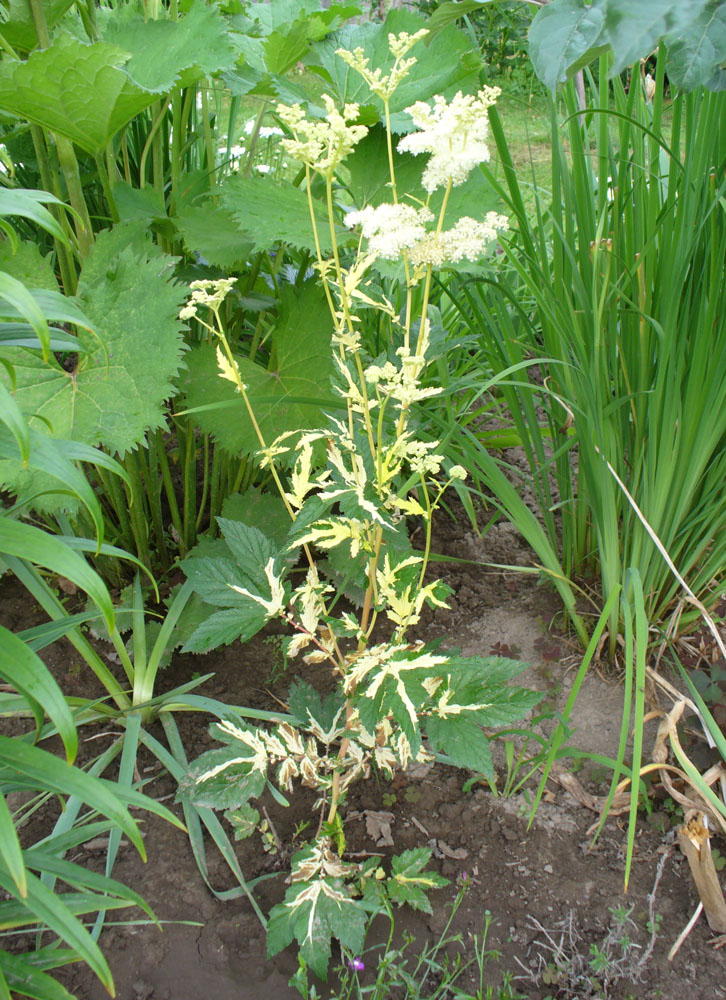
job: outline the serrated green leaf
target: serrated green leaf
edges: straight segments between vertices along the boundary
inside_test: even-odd
[[[307,883],[298,881],[287,890],[284,903],[273,907],[268,925],[268,957],[275,955],[295,938],[299,945],[301,957],[320,979],[326,980],[331,951],[331,942],[334,937],[354,953],[360,952],[363,944],[367,917],[362,901],[351,899],[340,879],[320,879]],[[305,899],[297,900],[305,894]]]
[[[265,176],[252,176],[236,175],[225,180],[221,193],[221,206],[236,222],[244,240],[252,240],[254,251],[265,250],[277,243],[284,242],[296,247],[315,251],[315,239],[311,221],[307,193],[289,182]],[[327,213],[322,203],[314,200],[316,224],[322,254],[328,253],[332,249]],[[347,231],[340,231],[343,239],[347,237]]]
[[[114,186],[113,193],[115,204],[121,221],[135,221],[150,224],[154,219],[166,218],[166,211],[162,193],[153,187],[146,187],[142,189],[135,188],[123,181],[117,180]]]
[[[441,3],[432,14],[429,20],[429,26],[430,34],[424,41],[428,43],[445,28],[471,13],[480,11],[490,6],[491,0],[452,0],[452,2]]]
[[[163,403],[173,392],[172,380],[179,370],[184,346],[178,312],[184,300],[184,289],[169,282],[166,272],[169,258],[152,252],[139,260],[130,248],[110,260],[105,251],[105,240],[98,241],[88,260],[94,280],[88,281],[85,267],[78,288],[79,300],[97,336],[81,331],[78,339],[86,349],[74,372],[66,372],[53,358],[45,365],[38,353],[13,348],[6,353],[16,370],[17,386],[15,397],[23,413],[31,420],[35,414],[44,418],[56,437],[74,440],[124,454],[142,440],[146,432],[164,423]]]
[[[493,779],[494,773],[488,739],[478,724],[471,719],[458,715],[445,718],[433,716],[426,719],[425,727],[427,736],[432,749],[439,750],[447,754],[455,766],[469,769]]]
[[[614,60],[611,69],[612,74],[618,73],[655,49],[660,38],[666,35],[676,36],[700,15],[709,0],[638,0],[637,4],[629,0],[606,0],[604,7],[604,33],[612,48]]]
[[[249,838],[255,831],[260,821],[260,815],[258,810],[246,803],[237,809],[225,811],[224,815],[225,819],[230,823],[233,829],[235,840],[239,841]]]
[[[260,605],[250,602],[243,608],[222,610],[213,614],[197,627],[182,648],[182,652],[195,653],[205,653],[220,646],[230,644],[238,639],[243,642],[247,641],[263,628],[268,618]]]
[[[182,567],[197,594],[206,602],[217,607],[241,609],[247,606],[249,599],[239,593],[233,588],[238,587],[249,589],[256,587],[255,580],[239,567],[234,559],[227,557],[218,558],[198,557],[192,554],[182,562]]]
[[[246,261],[253,252],[254,244],[244,233],[230,213],[217,205],[214,200],[208,199],[192,206],[185,207],[177,216],[174,221],[190,252],[197,252],[211,264],[217,267],[232,269],[241,262]]]
[[[345,705],[345,700],[338,689],[331,691],[323,701],[320,694],[309,684],[303,681],[295,681],[291,687],[288,699],[289,711],[300,720],[301,724],[305,725],[311,718],[317,722],[323,731],[328,732],[334,724],[336,716]]]
[[[0,244],[0,270],[9,274],[30,288],[43,289],[58,292],[58,284],[50,260],[50,255],[43,257],[37,244],[29,242],[21,242],[14,254],[8,241]]]
[[[247,578],[260,594],[266,589],[267,583],[265,568],[269,561],[275,559],[278,553],[277,549],[269,539],[256,527],[222,517],[218,517],[217,522],[225,541],[231,552],[241,576]]]
[[[190,5],[184,17],[178,20],[162,17],[152,20],[132,5],[112,8],[103,20],[102,36],[103,40],[129,53],[130,57],[124,68],[125,73],[144,90],[165,94],[179,84],[187,86],[204,76],[223,70],[232,69],[236,61],[236,48],[221,13],[215,4],[206,4],[198,1]]]
[[[334,396],[328,387],[333,371],[330,345],[332,325],[327,305],[319,287],[311,283],[298,290],[288,287],[283,290],[279,318],[270,338],[272,351],[271,366],[267,370],[245,358],[238,358],[242,379],[248,387],[247,394],[265,442],[270,445],[280,433],[318,427],[328,402]],[[214,346],[203,345],[192,350],[188,357],[188,372],[181,380],[189,410],[210,404],[227,403],[226,407],[194,412],[194,418],[203,431],[212,435],[220,445],[233,454],[249,454],[257,451],[260,445],[243,400],[230,383],[219,377]]]
[[[726,51],[726,4],[721,0],[712,0],[697,17],[684,26],[674,35],[668,35],[668,74],[670,82],[687,91],[703,84],[711,89],[724,89],[725,85],[717,86],[719,71],[722,75]]]
[[[280,496],[262,492],[252,488],[243,493],[231,494],[225,501],[222,508],[222,517],[235,521],[240,521],[261,531],[273,542],[278,551],[284,550],[291,523],[291,518]]]
[[[383,23],[368,22],[361,25],[347,25],[312,47],[305,63],[318,67],[330,85],[327,90],[339,105],[355,102],[368,107],[379,121],[383,116],[383,103],[371,93],[362,78],[335,54],[338,47],[352,50],[360,46],[373,67],[380,67],[384,74],[390,70],[393,60],[388,44],[388,33],[414,32],[427,26],[426,19],[408,10],[391,10]],[[465,34],[452,25],[438,34],[428,47],[419,42],[410,53],[418,60],[391,98],[391,125],[394,132],[410,131],[413,126],[409,115],[403,113],[403,109],[419,100],[428,100],[438,93],[449,99],[458,91],[469,93],[478,88],[481,57]]]
[[[197,806],[220,810],[237,809],[243,806],[249,799],[258,797],[265,787],[266,777],[264,772],[252,769],[250,759],[252,751],[238,742],[233,745],[209,751],[197,759],[179,786],[179,797],[187,797]],[[205,779],[204,775],[218,768],[218,772]]]
[[[608,0],[595,0],[590,6],[583,0],[553,0],[538,10],[529,31],[529,54],[537,74],[541,81],[553,91],[559,83],[563,82],[571,75],[572,67],[588,54],[594,58],[599,46],[603,45],[603,33],[605,17],[604,5]]]
[[[432,910],[428,897],[429,892],[447,885],[449,880],[433,872],[425,871],[431,857],[431,851],[423,847],[405,851],[391,860],[391,877],[388,882],[387,887],[390,899],[400,905],[407,904],[413,908],[430,914]]]
[[[103,42],[88,44],[63,33],[56,37],[48,48],[34,51],[24,63],[6,59],[0,65],[0,108],[69,138],[89,153],[94,154],[104,148],[114,135],[134,117],[157,99],[157,95],[142,88],[130,80],[123,68],[129,57],[125,51]]]

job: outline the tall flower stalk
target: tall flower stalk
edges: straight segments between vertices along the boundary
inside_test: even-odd
[[[538,697],[505,684],[522,666],[499,660],[469,660],[440,652],[408,637],[426,606],[446,607],[447,587],[427,578],[433,516],[449,483],[467,478],[463,466],[445,468],[438,442],[422,440],[417,433],[416,406],[443,390],[426,382],[431,332],[427,312],[433,270],[447,260],[478,260],[507,220],[492,213],[482,221],[466,218],[445,229],[447,196],[487,154],[484,113],[497,94],[489,90],[474,97],[436,98],[433,111],[419,103],[407,109],[420,130],[399,141],[399,149],[431,154],[424,175],[428,197],[441,186],[446,192],[439,213],[405,198],[396,183],[393,154],[389,153],[391,203],[346,214],[347,227],[362,227],[355,255],[337,242],[334,188],[340,165],[367,133],[355,103],[340,109],[325,95],[325,118],[311,119],[299,105],[277,107],[277,114],[291,134],[283,140],[287,153],[304,163],[317,256],[316,266],[331,312],[336,391],[345,403],[345,416],[330,415],[325,426],[264,441],[240,370],[220,322],[217,287],[196,288],[184,314],[208,306],[221,376],[232,382],[243,398],[260,440],[259,460],[272,474],[293,525],[281,550],[254,528],[221,520],[222,535],[239,564],[239,584],[230,579],[229,563],[191,558],[185,565],[200,595],[216,605],[224,604],[220,579],[232,593],[226,602],[238,610],[215,615],[223,629],[236,614],[261,625],[274,616],[286,621],[294,633],[285,643],[286,656],[329,667],[339,683],[331,705],[300,684],[290,697],[291,718],[270,729],[229,722],[212,728],[227,748],[207,754],[192,768],[191,793],[207,805],[224,805],[232,822],[251,831],[257,822],[248,800],[260,793],[272,768],[281,792],[291,792],[295,779],[316,791],[319,820],[315,840],[294,858],[287,901],[274,909],[269,928],[271,954],[298,936],[306,962],[317,954],[306,930],[323,911],[331,934],[345,940],[338,923],[360,927],[361,870],[343,860],[345,844],[340,808],[350,785],[375,770],[386,775],[442,750],[451,762],[485,772],[491,769],[487,739],[480,727],[519,717]],[[424,34],[388,36],[394,65],[388,74],[370,70],[361,50],[338,52],[383,100],[391,150],[389,99],[415,61],[406,55]],[[333,613],[332,586],[320,576],[314,554],[336,550],[363,575],[364,591],[359,613]],[[373,290],[370,272],[380,258],[404,262],[406,304],[399,314],[381,290]],[[372,358],[364,344],[364,309],[384,315],[395,334],[388,354]],[[332,253],[324,258],[311,191],[316,175],[325,183]],[[292,588],[285,575],[290,553],[303,547],[309,564],[303,582]],[[423,551],[412,549],[405,528],[406,518],[424,525]],[[411,884],[434,886],[433,876],[422,877],[420,857]],[[236,808],[230,808],[230,789],[237,775]],[[414,310],[414,291],[422,285],[421,308]],[[292,468],[286,477],[278,467],[282,457]],[[354,952],[363,939],[345,941]]]

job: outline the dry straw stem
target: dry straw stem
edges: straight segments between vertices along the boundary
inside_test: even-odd
[[[709,926],[716,933],[726,933],[726,904],[715,867],[710,847],[710,835],[706,817],[702,812],[690,811],[685,822],[677,831],[679,846],[686,857],[704,909]]]

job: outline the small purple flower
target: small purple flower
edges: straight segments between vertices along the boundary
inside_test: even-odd
[[[468,879],[468,875],[466,871],[465,870],[461,872],[461,880],[464,884]]]
[[[360,972],[365,969],[365,965],[363,961],[360,957],[355,957],[346,961],[350,969],[355,972]]]

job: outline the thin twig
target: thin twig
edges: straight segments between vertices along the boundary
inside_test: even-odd
[[[688,935],[697,921],[703,909],[703,903],[699,901],[699,903],[693,915],[686,926],[677,939],[667,956],[669,962],[672,961]]]

